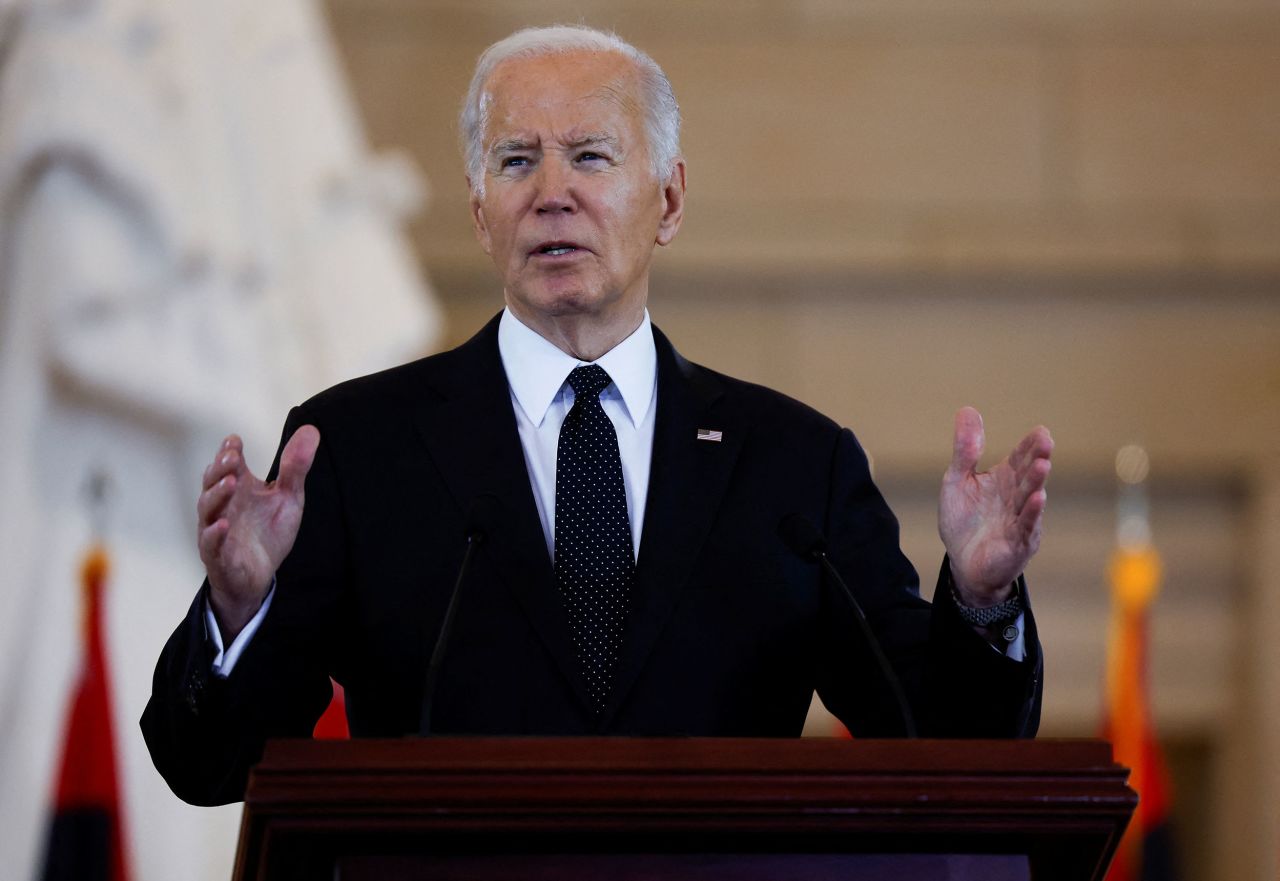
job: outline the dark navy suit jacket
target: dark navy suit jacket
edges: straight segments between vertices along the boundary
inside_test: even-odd
[[[1027,658],[1019,664],[999,654],[959,619],[944,588],[931,604],[919,597],[916,573],[899,549],[897,523],[871,479],[865,457],[852,433],[793,399],[688,363],[657,329],[658,393],[652,468],[631,613],[613,696],[604,715],[593,715],[578,668],[531,490],[498,347],[496,319],[460,348],[331,388],[290,412],[283,438],[305,423],[318,426],[322,443],[306,483],[305,513],[296,545],[279,570],[273,606],[228,679],[213,679],[200,595],[162,652],[142,727],[156,765],[178,795],[195,804],[238,800],[266,737],[307,736],[330,699],[330,675],[343,684],[353,736],[398,736],[418,731],[424,674],[464,550],[463,519],[472,499],[489,492],[501,499],[501,519],[470,568],[434,704],[436,733],[797,736],[814,690],[856,736],[900,736],[904,731],[891,693],[874,664],[845,600],[814,564],[798,558],[778,538],[778,521],[791,512],[803,513],[827,535],[830,557],[855,591],[906,689],[923,736],[1033,736],[1039,720],[1041,652],[1028,612]],[[699,428],[723,432],[720,442],[697,439]]]

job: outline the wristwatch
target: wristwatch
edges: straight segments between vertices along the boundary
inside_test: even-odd
[[[1012,642],[1018,636],[1018,631],[1013,622],[1025,610],[1021,586],[1021,577],[1013,585],[1013,592],[1007,599],[993,606],[980,608],[969,606],[964,603],[953,581],[951,585],[952,595],[957,613],[967,623],[975,627],[990,628],[1005,623],[1002,634],[1006,642]]]

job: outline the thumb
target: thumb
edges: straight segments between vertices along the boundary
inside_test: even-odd
[[[954,478],[964,476],[973,473],[979,463],[985,447],[985,435],[982,418],[979,412],[972,407],[966,406],[956,412],[953,447],[953,456],[948,476]]]
[[[281,454],[280,466],[276,484],[282,490],[299,495],[302,493],[306,476],[312,466],[320,441],[319,431],[313,425],[304,425],[297,429],[285,446]]]

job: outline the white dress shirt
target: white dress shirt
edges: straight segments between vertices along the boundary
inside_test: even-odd
[[[652,456],[657,394],[656,350],[647,309],[638,329],[595,362],[581,361],[564,352],[526,326],[508,310],[503,312],[498,329],[499,351],[506,371],[523,451],[549,555],[554,559],[556,461],[560,429],[576,395],[566,379],[575,367],[593,362],[605,370],[613,381],[599,394],[602,407],[614,426],[620,452],[634,552],[638,556]]]

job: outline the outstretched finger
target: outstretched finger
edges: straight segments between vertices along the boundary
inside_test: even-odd
[[[295,431],[281,452],[280,465],[276,485],[283,490],[300,496],[303,491],[305,478],[313,463],[320,441],[319,431],[313,425],[303,425]]]
[[[953,458],[948,471],[948,478],[956,479],[973,474],[985,449],[985,434],[981,415],[974,407],[966,406],[957,411],[955,418],[953,449]]]
[[[237,484],[237,480],[234,474],[228,474],[211,487],[202,492],[197,501],[197,508],[198,522],[203,526],[211,523],[221,517],[223,511],[233,495]]]
[[[1035,494],[1043,490],[1051,470],[1051,461],[1046,458],[1035,458],[1030,461],[1017,477],[1016,492],[1014,502],[1014,510],[1020,513]]]
[[[210,568],[212,561],[216,559],[222,548],[229,532],[229,522],[224,518],[198,530],[198,547],[202,561],[206,564],[206,568]]]
[[[202,488],[207,490],[228,474],[239,474],[241,469],[245,467],[243,456],[243,445],[239,436],[233,434],[225,438],[216,455],[213,462],[206,468],[202,478]]]
[[[1018,525],[1020,530],[1029,535],[1038,535],[1041,527],[1043,515],[1047,505],[1047,491],[1042,487],[1029,496],[1018,515]]]
[[[1009,456],[1009,464],[1017,471],[1021,471],[1038,459],[1046,459],[1050,457],[1054,444],[1051,436],[1047,428],[1043,426],[1037,426],[1028,433],[1017,445]]]

